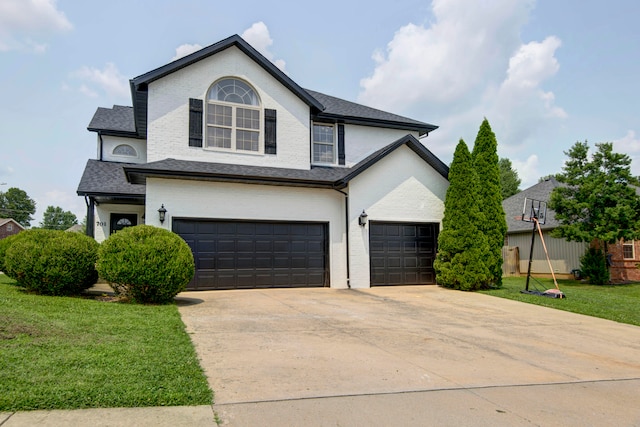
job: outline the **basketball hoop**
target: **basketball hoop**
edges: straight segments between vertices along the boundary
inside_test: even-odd
[[[536,218],[539,225],[544,225],[546,220],[546,210],[547,206],[546,202],[529,198],[525,198],[523,208],[522,215],[520,219],[525,222],[533,222]]]

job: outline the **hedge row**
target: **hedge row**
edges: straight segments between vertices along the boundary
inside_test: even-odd
[[[91,287],[100,277],[110,283],[117,293],[134,301],[144,303],[170,303],[176,295],[183,290],[194,275],[194,261],[190,248],[179,236],[166,230],[151,226],[141,225],[127,228],[112,235],[100,245],[93,239],[82,234],[53,230],[27,230],[0,241],[0,270],[16,281],[18,285],[34,292],[46,295],[76,295]]]

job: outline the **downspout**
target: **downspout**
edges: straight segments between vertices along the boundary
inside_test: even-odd
[[[99,144],[99,148],[98,159],[99,161],[103,161],[103,142],[102,133],[100,132],[98,132]]]
[[[94,218],[95,220],[94,212],[95,208],[94,199],[88,196],[85,196],[85,202],[87,206],[87,214],[86,227],[85,234],[90,237],[95,238],[94,234],[95,229]]]
[[[349,289],[351,288],[350,281],[350,262],[349,239],[349,197],[348,193],[346,193],[338,189],[334,189],[345,196],[345,224],[346,242],[345,240],[346,246],[346,266],[347,284]]]

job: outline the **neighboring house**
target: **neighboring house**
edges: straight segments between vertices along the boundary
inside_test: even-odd
[[[88,128],[97,133],[98,157],[88,162],[77,191],[87,201],[87,233],[100,241],[123,227],[144,223],[174,231],[185,239],[194,253],[197,273],[187,289],[218,289],[322,286],[364,288],[374,285],[435,284],[433,267],[448,181],[448,168],[418,141],[438,127],[302,88],[237,35],[130,80],[133,107],[98,108]]]
[[[508,275],[527,275],[529,258],[532,237],[533,223],[521,221],[525,198],[549,202],[551,193],[555,187],[561,185],[555,178],[551,177],[504,200],[503,205],[508,227],[505,239],[503,274]],[[560,277],[573,277],[573,270],[580,270],[580,258],[588,247],[588,243],[574,242],[550,236],[551,231],[559,225],[553,210],[547,208],[545,224],[541,228],[548,251],[554,273]],[[543,246],[538,233],[536,231],[531,272],[537,276],[550,276],[551,272],[546,259]]]
[[[24,230],[23,226],[13,219],[9,218],[0,218],[0,239],[3,239],[12,235],[18,234],[20,232]]]
[[[503,269],[504,275],[526,275],[528,266],[532,229],[532,224],[520,220],[522,214],[525,197],[542,201],[549,202],[551,194],[554,188],[562,185],[555,178],[551,177],[503,201],[503,206],[507,219],[508,228],[503,251],[505,258]],[[590,245],[584,242],[572,242],[562,239],[551,237],[550,232],[561,224],[556,220],[554,211],[548,208],[545,224],[541,226],[553,268],[555,273],[562,277],[574,277],[573,271],[580,269],[580,258]],[[631,241],[607,245],[610,264],[610,274],[612,282],[640,281],[640,271],[637,266],[640,262],[640,241]],[[532,266],[532,273],[541,276],[550,275],[542,244],[538,234],[536,233]],[[518,253],[518,259],[515,264],[507,262],[508,257]]]

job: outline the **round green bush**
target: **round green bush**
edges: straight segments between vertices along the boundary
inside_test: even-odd
[[[57,230],[49,230],[38,229],[24,231],[18,234],[5,251],[4,260],[5,274],[17,281],[17,285],[44,295],[77,295],[94,284],[98,277],[95,265],[97,258],[98,243],[93,239],[85,235]]]
[[[161,228],[147,225],[140,225],[132,227],[128,227],[112,235],[100,245],[96,267],[101,278],[109,282],[117,293],[142,303],[170,303],[176,295],[183,290],[192,278],[195,270],[193,255],[187,243],[176,234]]]
[[[0,239],[0,271],[4,272],[5,270],[4,260],[7,249],[12,245],[12,243],[16,241],[23,232],[17,234],[9,236],[3,239]]]

